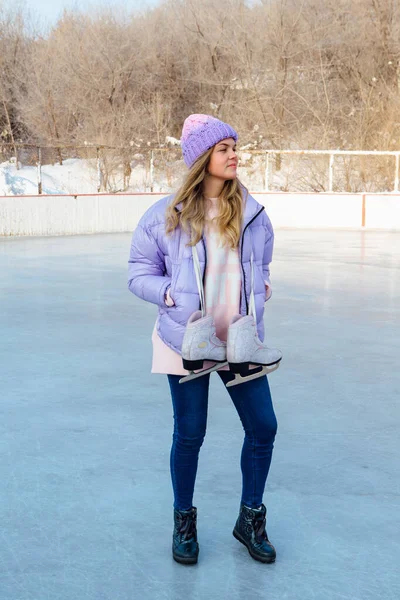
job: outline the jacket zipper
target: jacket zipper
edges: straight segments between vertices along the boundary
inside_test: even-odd
[[[203,282],[203,289],[205,289],[205,279],[207,264],[207,254],[205,242],[204,237],[202,237],[202,242],[204,250],[205,263],[202,280]],[[199,303],[199,309],[201,309],[201,303]],[[204,295],[204,303],[205,301],[205,293]]]
[[[250,313],[249,312],[248,302],[246,294],[246,283],[245,272],[243,264],[243,246],[244,236],[245,232],[249,226],[261,213],[264,209],[264,206],[246,225],[242,233],[241,246],[241,258],[240,258],[243,276],[243,290],[246,306],[246,314]],[[242,293],[241,294],[240,302],[240,306],[241,308]]]

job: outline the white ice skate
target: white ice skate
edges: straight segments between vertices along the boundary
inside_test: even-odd
[[[254,289],[254,258],[252,252],[250,260],[251,266],[250,298],[247,316],[236,315],[232,320],[228,329],[227,344],[227,358],[229,365],[230,371],[235,374],[235,379],[227,383],[227,388],[236,385],[261,377],[274,371],[279,367],[282,356],[280,350],[268,347],[260,341],[257,333],[255,300]],[[254,365],[259,368],[250,370],[250,365]]]
[[[226,355],[226,343],[220,340],[216,335],[214,321],[212,315],[204,316],[201,310],[192,314],[188,322],[184,336],[182,347],[182,353],[183,367],[191,373],[180,379],[179,383],[183,383],[212,372],[227,364]],[[207,369],[202,370],[196,373],[195,370],[203,369],[204,361],[210,361],[218,363]]]
[[[257,378],[274,371],[277,369],[282,358],[282,354],[278,349],[270,348],[263,344],[258,338],[255,318],[251,315],[244,316],[238,315],[233,318],[228,330],[227,347],[227,355],[230,371],[235,374],[235,379],[227,383],[227,388]],[[254,365],[262,367],[262,369],[252,370],[248,369],[250,365]]]
[[[178,383],[183,383],[197,378],[212,372],[228,364],[226,357],[226,343],[217,337],[213,316],[205,314],[205,304],[204,289],[201,274],[201,269],[196,247],[192,246],[192,252],[194,268],[199,295],[201,309],[193,313],[188,321],[183,339],[182,352],[183,367],[190,372],[189,374],[180,379]],[[204,361],[213,361],[215,365],[207,369],[203,369]],[[200,370],[197,374],[194,370]]]

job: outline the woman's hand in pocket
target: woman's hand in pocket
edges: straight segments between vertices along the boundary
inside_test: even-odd
[[[169,307],[173,307],[175,304],[173,299],[171,298],[170,293],[170,287],[169,287],[164,297],[165,304]]]
[[[271,287],[269,283],[265,281],[265,292],[266,296],[265,297],[265,301],[268,301],[272,294],[272,292]]]

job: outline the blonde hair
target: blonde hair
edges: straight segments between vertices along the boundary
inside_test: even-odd
[[[173,201],[168,207],[166,213],[166,234],[172,234],[179,225],[184,231],[190,234],[190,246],[196,245],[202,237],[205,224],[206,214],[203,190],[203,182],[207,174],[207,169],[214,146],[207,151],[194,163],[180,188],[175,196]],[[216,225],[223,243],[232,248],[237,248],[240,239],[243,210],[243,201],[242,190],[248,191],[237,178],[225,182],[218,201],[219,213],[215,219]],[[183,204],[181,210],[175,210],[179,204]]]

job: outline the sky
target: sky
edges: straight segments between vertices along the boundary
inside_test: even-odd
[[[43,24],[49,25],[53,25],[61,15],[64,8],[72,8],[77,7],[81,10],[92,7],[113,6],[124,6],[129,11],[137,9],[143,9],[158,4],[161,0],[26,0],[21,3],[29,8],[32,13],[38,17]]]

